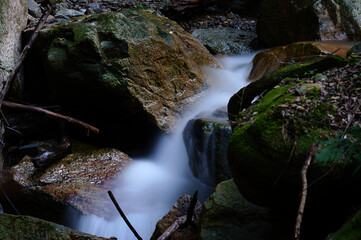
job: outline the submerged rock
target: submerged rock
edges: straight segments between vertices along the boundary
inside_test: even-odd
[[[65,205],[70,206],[85,214],[95,213],[100,216],[111,217],[113,212],[112,206],[106,192],[111,180],[130,162],[130,158],[126,154],[114,149],[99,149],[89,145],[78,143],[74,143],[72,147],[72,153],[64,157],[45,169],[35,169],[30,157],[26,157],[16,165],[10,168],[14,181],[23,187],[20,191],[27,199],[17,199],[19,205],[26,205],[31,202],[36,204],[29,209],[21,209],[22,213],[46,218],[40,214],[50,210],[54,205],[58,206]],[[41,212],[33,212],[31,211],[39,208]],[[57,211],[55,207],[51,212]]]
[[[98,14],[67,22],[55,27],[48,26],[40,32],[31,60],[41,62],[43,68],[42,73],[46,71],[46,77],[31,75],[35,85],[28,87],[34,90],[40,88],[44,97],[65,106],[86,121],[91,122],[99,128],[108,141],[119,142],[126,146],[133,145],[137,146],[150,142],[155,133],[161,131],[168,132],[182,111],[192,100],[193,96],[204,88],[205,84],[201,71],[201,65],[218,66],[214,59],[200,42],[186,32],[174,22],[149,9],[130,9],[120,12]],[[29,69],[33,72],[35,67]],[[41,86],[35,84],[41,82]]]
[[[229,240],[238,239],[251,240],[286,239],[275,235],[274,224],[271,223],[271,217],[270,212],[268,209],[254,205],[246,200],[239,192],[233,180],[233,179],[218,184],[215,192],[204,202],[201,218],[200,239],[205,240]]]
[[[214,186],[221,182],[231,178],[231,174],[227,159],[227,151],[228,143],[231,133],[231,128],[225,119],[209,118],[202,118],[198,119],[194,119],[188,122],[183,133],[183,136],[189,159],[189,164],[194,176],[207,185]]]
[[[18,216],[6,214],[0,214],[0,239],[8,239],[27,240],[31,239],[62,240],[106,240],[109,238],[98,237],[88,234],[76,231],[61,225],[28,216]]]
[[[179,198],[172,208],[162,219],[157,222],[156,228],[151,238],[153,240],[158,239],[174,222],[178,218],[182,216],[186,216],[189,207],[192,199],[190,195],[185,194]],[[197,228],[199,226],[190,225],[184,228],[180,228],[176,231],[167,239],[172,240],[194,240],[198,239]],[[200,217],[201,213],[201,202],[197,201],[193,215],[193,223],[199,224]]]

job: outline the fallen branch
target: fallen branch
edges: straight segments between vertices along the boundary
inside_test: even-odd
[[[192,218],[193,218],[193,214],[196,208],[197,199],[198,191],[196,191],[193,196],[191,202],[187,211],[187,215],[184,215],[177,218],[170,227],[169,226],[166,230],[157,240],[164,240],[170,237],[176,230],[180,228],[184,228],[193,223]]]
[[[300,232],[303,214],[306,201],[307,193],[307,171],[311,161],[315,148],[315,143],[312,143],[310,147],[308,152],[308,156],[301,171],[302,183],[302,192],[298,213],[296,219],[295,229],[294,236],[295,239],[298,240],[300,239]]]
[[[91,131],[95,133],[99,133],[99,129],[93,126],[74,118],[69,116],[64,115],[47,110],[43,108],[34,106],[21,104],[7,101],[3,101],[2,104],[5,107],[17,109],[30,111],[42,113],[49,116],[67,121],[68,122],[81,126],[85,128],[89,131]]]
[[[124,213],[121,209],[115,198],[113,194],[110,190],[108,190],[108,194],[116,208],[125,222],[129,228],[133,233],[138,240],[142,240],[142,239],[131,224]]]
[[[42,28],[50,14],[51,10],[50,6],[48,5],[46,10],[40,19],[32,35],[22,52],[17,63],[5,84],[0,94],[0,107],[6,95],[10,88],[11,84],[17,75],[27,54],[29,50],[32,46],[36,39],[41,28]]]
[[[71,148],[71,144],[68,138],[64,137],[63,137],[59,144],[53,148],[49,149],[49,150],[44,152],[38,156],[33,158],[32,161],[35,167],[38,168],[44,168],[50,165],[57,160],[65,156],[69,153]]]

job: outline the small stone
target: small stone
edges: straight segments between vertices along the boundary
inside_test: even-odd
[[[42,16],[42,12],[38,4],[33,0],[29,0],[27,1],[28,3],[28,11],[30,15],[36,18],[40,18]]]
[[[297,106],[297,108],[296,109],[300,111],[305,111],[305,108],[301,106]]]

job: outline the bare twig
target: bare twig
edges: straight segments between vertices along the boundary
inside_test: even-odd
[[[198,197],[198,191],[195,191],[195,192],[192,198],[191,202],[187,211],[187,217],[185,222],[179,227],[184,228],[186,227],[192,223],[192,219],[193,215],[196,205],[196,204],[198,200],[197,195]]]
[[[307,158],[301,171],[302,183],[302,192],[298,213],[296,219],[295,229],[294,236],[295,239],[298,240],[300,239],[300,232],[303,214],[306,201],[307,193],[307,170],[310,164],[315,148],[315,143],[312,143],[309,149]]]
[[[84,122],[69,116],[64,115],[47,110],[43,108],[34,106],[21,104],[7,101],[3,101],[2,105],[5,107],[13,108],[18,109],[42,113],[49,116],[67,121],[68,122],[81,126],[85,128],[89,131],[91,131],[95,133],[99,133],[99,129],[95,127]]]
[[[117,209],[123,219],[129,228],[133,233],[138,240],[142,240],[142,239],[131,224],[124,213],[121,209],[115,198],[113,194],[109,189],[108,191],[109,197],[110,197],[113,203]]]
[[[36,39],[41,28],[42,28],[50,14],[51,9],[49,5],[48,5],[46,10],[45,12],[40,19],[32,35],[22,52],[17,63],[8,79],[5,84],[0,94],[0,107],[6,95],[10,88],[11,84],[17,75],[27,54],[29,50],[32,46]]]

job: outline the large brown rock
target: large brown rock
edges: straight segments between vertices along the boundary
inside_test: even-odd
[[[150,141],[156,132],[168,132],[186,105],[192,101],[192,97],[206,86],[201,71],[201,65],[217,66],[216,62],[203,45],[174,22],[149,9],[131,9],[121,12],[117,12],[94,15],[67,22],[55,27],[49,26],[40,32],[31,62],[42,63],[43,70],[47,73],[45,79],[43,71],[39,76],[33,75],[35,66],[28,65],[33,82],[29,89],[38,90],[43,89],[41,100],[48,98],[68,108],[74,114],[81,118],[98,126],[108,141],[117,142],[127,146],[132,145],[138,146]]]
[[[304,62],[320,57],[321,55],[334,54],[342,57],[346,57],[347,52],[352,47],[352,43],[347,42],[343,41],[323,42],[309,41],[311,42],[300,42],[294,43],[284,46],[277,47],[265,50],[259,53],[254,57],[253,62],[253,66],[250,74],[248,80],[252,82],[262,78],[266,74],[271,73],[281,67],[296,63]]]

